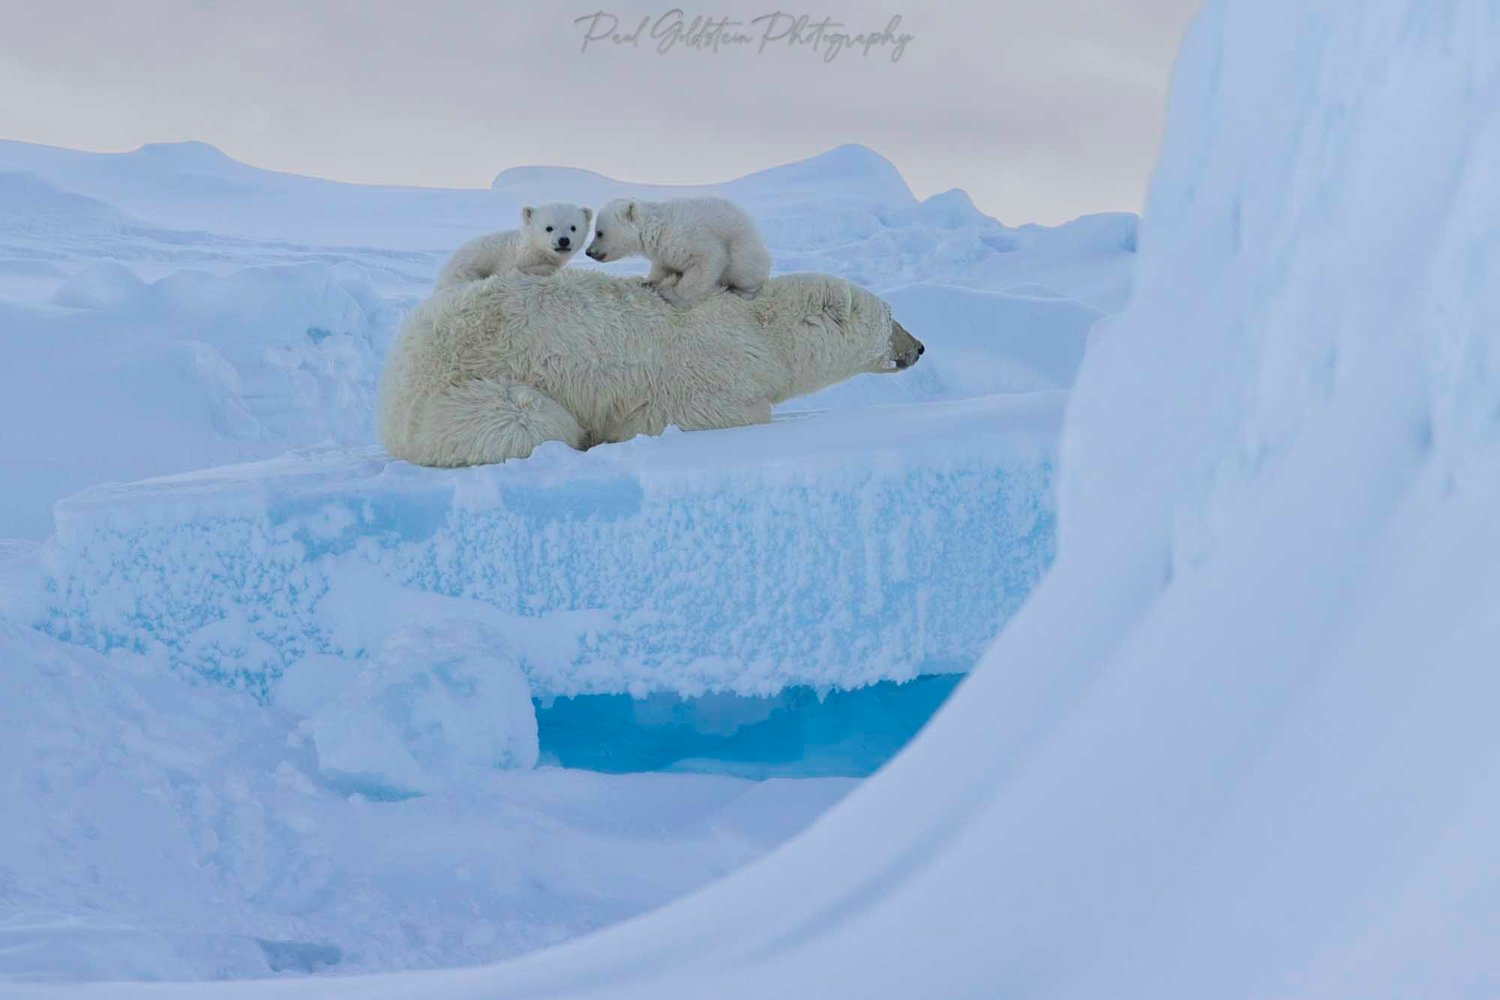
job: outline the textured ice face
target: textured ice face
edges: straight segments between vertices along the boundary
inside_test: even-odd
[[[564,259],[570,258],[587,242],[592,218],[592,209],[567,203],[550,203],[539,206],[527,206],[522,211],[523,231],[528,242],[533,246],[553,253]]]
[[[101,487],[57,505],[58,534],[49,568],[57,596],[41,625],[99,648],[159,646],[179,669],[260,694],[307,655],[328,654],[364,664],[379,661],[396,624],[483,614],[517,646],[538,696],[673,690],[687,698],[712,690],[764,695],[795,685],[847,687],[965,669],[1039,578],[1052,555],[1051,444],[1061,400],[1037,396],[825,414],[744,431],[649,436],[586,453],[547,445],[523,462],[444,472],[416,468],[370,453],[303,455],[150,483]],[[655,611],[664,592],[675,596],[669,621]],[[162,567],[207,566],[215,572],[163,572]]]

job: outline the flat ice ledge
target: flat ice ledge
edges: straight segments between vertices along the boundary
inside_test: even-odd
[[[1052,463],[1062,395],[1037,394],[798,416],[768,426],[647,438],[581,453],[548,445],[526,461],[463,470],[430,470],[391,460],[376,451],[299,453],[276,460],[87,490],[55,506],[56,532],[43,557],[53,593],[43,627],[58,636],[102,649],[164,650],[175,664],[265,696],[282,673],[304,657],[362,658],[377,649],[391,629],[414,620],[480,619],[512,636],[536,697],[612,692],[771,694],[796,684],[835,689],[967,669],[1041,576],[1053,553]]]

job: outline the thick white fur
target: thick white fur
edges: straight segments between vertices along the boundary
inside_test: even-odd
[[[638,281],[580,269],[565,269],[549,279],[499,276],[437,292],[408,316],[382,374],[379,431],[390,455],[426,466],[455,466],[490,463],[526,456],[540,443],[556,439],[576,448],[660,432],[673,423],[687,430],[728,427],[769,421],[772,405],[865,372],[890,371],[915,361],[920,345],[891,320],[888,306],[880,298],[843,280],[823,275],[788,275],[770,280],[755,300],[720,294],[691,310],[676,310]]]
[[[667,300],[682,307],[695,305],[722,287],[752,298],[770,277],[771,258],[755,225],[746,213],[724,198],[686,198],[655,202],[616,198],[600,210],[588,256],[601,262],[642,255],[653,264],[647,280]]]
[[[512,272],[536,276],[549,276],[564,266],[589,239],[592,221],[592,209],[564,203],[523,208],[521,215],[522,228],[482,235],[460,246],[445,263],[434,286],[438,289]],[[560,245],[565,236],[568,245]]]

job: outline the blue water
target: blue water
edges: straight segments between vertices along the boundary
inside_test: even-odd
[[[717,695],[689,698],[663,693],[639,699],[623,694],[564,697],[536,705],[543,764],[616,773],[655,771],[721,773],[753,778],[780,776],[865,776],[876,770],[915,735],[959,683],[961,674],[928,675],[905,683],[883,682],[854,690],[820,693],[809,687],[792,687],[772,697]]]

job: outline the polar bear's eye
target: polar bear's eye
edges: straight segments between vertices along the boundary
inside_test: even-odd
[[[552,226],[547,226],[545,230],[545,231],[549,233],[553,232],[554,227]]]
[[[575,226],[577,225],[571,225],[570,228],[570,232],[576,232],[577,227]]]
[[[596,233],[596,238],[602,239],[604,236],[603,230],[597,230]]]

